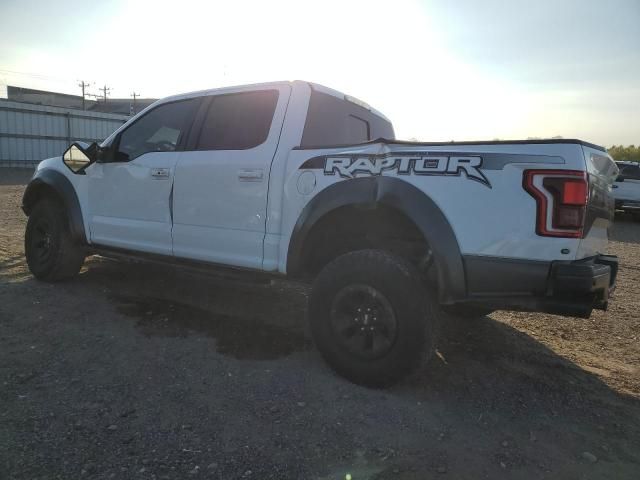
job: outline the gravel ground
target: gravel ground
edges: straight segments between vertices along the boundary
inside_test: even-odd
[[[26,221],[18,205],[29,173],[2,168],[0,178],[0,479],[92,478],[344,479],[349,472],[353,479],[504,478],[640,479],[640,224],[621,217],[615,224],[610,252],[619,255],[622,263],[616,297],[608,312],[595,312],[589,320],[569,319],[550,315],[498,312],[469,323],[447,327],[439,351],[422,374],[391,389],[378,391],[355,386],[332,374],[311,346],[305,322],[306,289],[291,283],[240,284],[165,267],[114,262],[92,257],[76,280],[53,285],[36,282],[27,271],[23,255],[23,233]]]

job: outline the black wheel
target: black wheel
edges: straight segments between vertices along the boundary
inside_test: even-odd
[[[338,373],[353,382],[369,386],[380,387],[391,385],[417,369],[432,354],[434,346],[434,327],[435,317],[430,293],[421,281],[419,274],[413,266],[402,258],[379,250],[362,250],[345,254],[337,258],[324,268],[315,280],[309,301],[309,317],[311,330],[316,346],[329,365]]]
[[[457,317],[464,319],[471,319],[486,316],[494,312],[492,309],[473,306],[467,305],[453,305],[449,306],[445,306],[441,307],[445,313]]]
[[[25,254],[28,266],[35,277],[44,281],[57,281],[73,277],[78,273],[84,261],[85,255],[84,250],[72,240],[65,210],[59,203],[52,199],[44,199],[35,206],[28,219],[25,235]]]

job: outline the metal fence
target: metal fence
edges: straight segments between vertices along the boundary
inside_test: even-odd
[[[129,118],[128,116],[102,113],[0,100],[0,166],[34,167],[41,160],[62,154],[73,140],[88,142],[102,141]]]

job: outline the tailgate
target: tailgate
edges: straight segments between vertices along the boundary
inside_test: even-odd
[[[589,179],[589,199],[586,212],[583,238],[580,244],[577,257],[578,259],[606,253],[608,241],[608,231],[613,222],[614,214],[614,200],[611,187],[618,173],[618,168],[607,152],[589,147],[583,145],[583,151]]]

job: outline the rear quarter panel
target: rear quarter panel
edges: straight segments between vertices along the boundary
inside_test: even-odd
[[[560,259],[575,260],[580,241],[576,239],[542,237],[535,234],[536,202],[522,187],[523,171],[530,168],[548,168],[572,170],[585,170],[585,164],[581,144],[520,144],[458,145],[382,144],[378,143],[349,147],[318,150],[292,150],[288,158],[285,178],[282,235],[286,239],[290,238],[299,215],[312,197],[331,184],[350,180],[336,173],[329,175],[319,163],[313,164],[309,159],[338,156],[356,159],[368,158],[375,162],[381,159],[408,156],[415,159],[460,156],[475,156],[483,158],[479,169],[487,182],[471,178],[463,171],[458,174],[432,174],[400,173],[398,169],[388,169],[378,174],[398,177],[424,191],[440,208],[452,226],[463,255],[475,255],[546,261]],[[286,241],[281,243],[279,270],[284,272],[288,246]],[[366,176],[372,173],[356,172],[353,177]]]
[[[608,242],[608,232],[613,222],[614,208],[614,199],[611,187],[618,173],[618,169],[614,161],[606,152],[583,146],[583,154],[589,179],[589,201],[585,219],[584,236],[580,243],[577,258],[583,258],[606,253]]]

